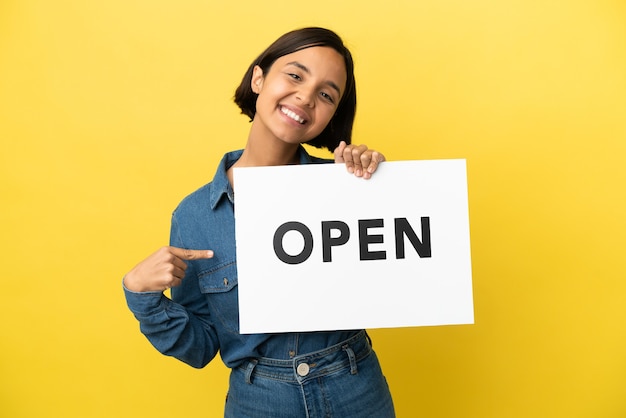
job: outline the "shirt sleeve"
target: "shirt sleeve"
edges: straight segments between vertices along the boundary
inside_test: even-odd
[[[184,295],[179,303],[168,298],[161,292],[133,292],[124,287],[125,296],[129,308],[139,322],[141,331],[158,351],[165,355],[174,357],[196,368],[201,368],[207,365],[215,356],[219,348],[219,344],[216,332],[212,324],[206,299],[198,289],[198,282],[191,264],[180,287],[171,290],[180,295]],[[170,243],[174,246],[185,248],[179,237],[177,221],[173,217]]]

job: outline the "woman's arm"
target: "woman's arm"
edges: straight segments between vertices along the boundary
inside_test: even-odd
[[[182,243],[177,242],[177,224],[173,218],[171,241],[172,246],[159,249],[136,266],[124,277],[124,290],[128,306],[140,324],[141,331],[158,351],[165,355],[172,356],[196,368],[205,367],[215,356],[219,348],[217,333],[211,324],[209,311],[206,300],[197,287],[197,279],[192,268],[188,268],[185,261],[212,257],[212,252],[182,249]],[[171,287],[184,288],[187,295],[185,305],[172,301],[163,294],[163,290]]]

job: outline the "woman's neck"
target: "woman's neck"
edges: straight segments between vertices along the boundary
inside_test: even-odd
[[[298,161],[298,154],[297,152],[299,145],[288,144],[288,146],[272,144],[256,144],[252,141],[248,141],[239,160],[235,164],[237,167],[274,166],[296,164]]]
[[[289,165],[298,164],[299,160],[298,153],[299,144],[290,144],[276,140],[263,140],[262,137],[252,135],[252,130],[241,156],[236,163],[228,169],[227,174],[231,185],[234,189],[233,178],[233,168],[238,167],[249,167],[272,166]]]

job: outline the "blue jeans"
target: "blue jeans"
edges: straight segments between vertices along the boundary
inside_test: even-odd
[[[366,417],[387,418],[395,417],[394,407],[387,383],[383,375],[376,355],[372,348],[366,333],[363,331],[348,340],[320,351],[297,356],[289,360],[281,360],[266,358],[251,359],[231,371],[229,391],[225,408],[225,418],[362,418]]]

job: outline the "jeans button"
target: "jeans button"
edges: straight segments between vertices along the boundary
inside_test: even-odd
[[[302,363],[297,366],[297,374],[302,377],[306,376],[309,373],[310,369],[309,365],[306,363]]]

